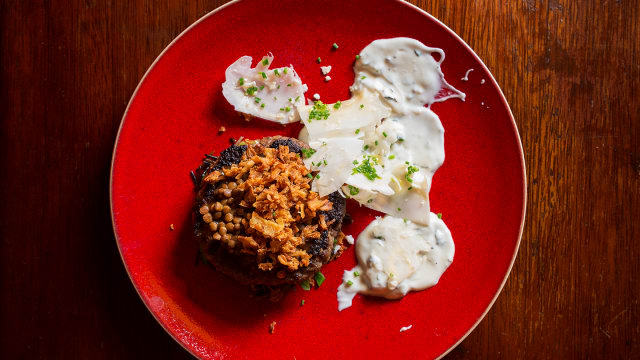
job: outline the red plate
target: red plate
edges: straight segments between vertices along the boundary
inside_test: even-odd
[[[151,67],[136,90],[124,116],[114,152],[111,179],[111,201],[114,230],[123,261],[141,298],[163,327],[192,354],[205,358],[272,358],[276,359],[339,358],[436,358],[448,352],[474,328],[498,296],[515,258],[523,225],[526,189],[522,148],[512,114],[495,80],[474,52],[450,29],[420,9],[402,2],[377,0],[323,1],[280,0],[276,2],[245,0],[228,4],[203,17],[172,42]],[[451,100],[433,105],[446,130],[446,161],[435,177],[431,193],[432,211],[442,213],[456,244],[455,260],[436,286],[394,302],[357,296],[352,307],[342,312],[337,311],[336,291],[343,271],[357,264],[352,247],[338,260],[322,268],[327,279],[320,289],[306,292],[298,288],[276,304],[264,299],[250,298],[248,289],[202,265],[194,266],[197,244],[192,232],[191,206],[195,197],[189,172],[200,164],[203,154],[229,146],[229,137],[259,138],[278,134],[296,137],[301,124],[283,126],[257,119],[247,123],[236,114],[220,93],[226,67],[242,55],[252,55],[255,61],[268,52],[275,54],[275,66],[293,64],[312,94],[319,93],[326,102],[348,99],[353,76],[353,57],[372,40],[400,36],[411,37],[446,51],[443,72],[450,83],[468,94],[466,102]],[[356,237],[376,213],[349,202],[348,209],[356,221],[343,231]],[[315,59],[322,57],[322,65],[332,65],[331,82],[325,83]],[[268,332],[270,322],[277,321],[274,335]],[[468,69],[473,69],[467,82],[460,80]],[[228,131],[221,136],[216,133],[222,124]],[[414,325],[409,331],[399,333],[400,327]],[[340,46],[336,52],[331,49],[334,42]]]

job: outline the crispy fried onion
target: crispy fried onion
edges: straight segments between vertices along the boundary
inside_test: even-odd
[[[203,181],[210,183],[233,181],[239,184],[237,188],[243,192],[239,205],[252,214],[245,229],[246,236],[238,236],[237,240],[242,246],[239,252],[256,255],[258,269],[268,271],[280,266],[292,271],[308,266],[311,256],[304,249],[307,240],[321,238],[321,232],[327,230],[334,220],[327,222],[324,214],[319,212],[332,210],[332,203],[325,197],[320,199],[319,194],[310,190],[310,184],[313,177],[298,154],[290,151],[287,146],[281,146],[277,149],[267,148],[256,142],[248,145],[245,153],[239,163],[207,175]],[[237,248],[229,251],[239,251]]]

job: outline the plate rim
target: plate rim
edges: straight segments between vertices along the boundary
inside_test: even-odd
[[[527,185],[526,166],[521,137],[511,109],[500,86],[487,66],[475,52],[458,34],[437,18],[419,7],[404,0],[392,0],[395,2],[408,7],[440,25],[445,30],[468,51],[489,75],[489,80],[497,87],[500,99],[508,111],[509,118],[516,136],[521,162],[521,168],[523,177],[522,188],[523,201],[517,242],[508,268],[498,289],[484,311],[464,335],[435,359],[441,359],[454,349],[472,333],[492,308],[503,289],[515,263],[521,242],[526,215],[527,195]],[[129,268],[123,256],[115,221],[113,203],[113,173],[116,153],[122,129],[131,106],[136,97],[141,86],[147,77],[167,51],[179,40],[201,22],[220,11],[244,0],[233,0],[210,11],[195,21],[186,28],[169,43],[157,56],[147,69],[134,90],[126,107],[119,125],[112,152],[109,176],[109,202],[112,228],[119,255],[129,279],[140,299],[156,321],[179,345],[194,357],[200,358],[199,354],[180,340],[155,313],[142,295],[140,288],[131,275]]]

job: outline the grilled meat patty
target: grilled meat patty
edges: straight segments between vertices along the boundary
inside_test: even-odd
[[[305,260],[300,261],[293,259],[300,266],[287,262],[273,261],[274,265],[259,267],[260,260],[258,254],[245,251],[257,242],[263,244],[269,242],[263,238],[257,238],[253,227],[257,219],[267,223],[253,208],[242,200],[249,197],[240,190],[242,179],[231,181],[218,175],[218,180],[212,181],[213,176],[241,163],[249,145],[253,146],[251,152],[265,148],[277,149],[286,153],[286,149],[278,149],[286,146],[290,152],[299,154],[298,158],[302,157],[302,149],[309,149],[306,144],[296,139],[279,136],[260,139],[257,146],[239,143],[224,150],[218,156],[206,155],[203,163],[195,172],[196,185],[198,189],[194,210],[195,216],[195,234],[198,238],[202,254],[215,269],[245,284],[270,285],[293,284],[312,277],[322,266],[341,254],[342,246],[339,251],[333,251],[337,244],[341,244],[344,236],[341,231],[342,222],[345,215],[345,200],[337,191],[326,197],[330,205],[316,212],[314,220],[310,220],[309,216],[293,224],[295,229],[312,226],[301,232],[310,236],[300,236],[304,239],[297,247],[298,252],[306,253]],[[298,210],[292,209],[290,213],[297,214]],[[315,227],[317,232],[306,231]],[[301,160],[296,166],[301,167]],[[276,214],[274,210],[274,223]]]

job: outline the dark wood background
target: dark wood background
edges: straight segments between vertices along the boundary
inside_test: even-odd
[[[529,185],[527,215],[520,252],[508,282],[491,311],[474,332],[449,355],[449,359],[522,358],[640,358],[640,27],[639,0],[597,1],[549,0],[422,1],[416,3],[455,30],[483,59],[503,89],[515,115],[525,151]],[[0,192],[0,353],[2,358],[127,359],[155,357],[189,358],[188,354],[164,332],[139,300],[123,268],[112,234],[108,201],[108,181],[112,147],[126,103],[147,68],[166,45],[195,20],[220,5],[222,1],[144,0],[117,1],[111,0],[0,0]]]

